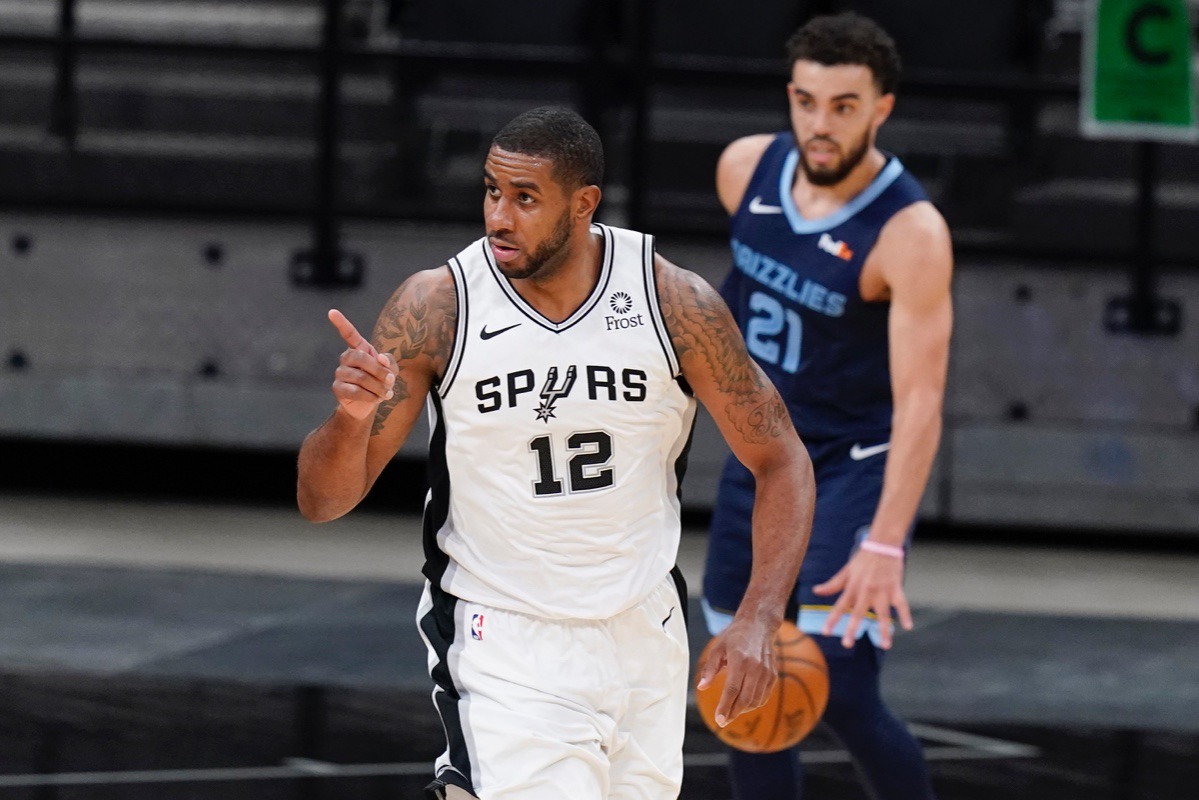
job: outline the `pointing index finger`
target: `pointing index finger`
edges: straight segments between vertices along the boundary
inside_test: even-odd
[[[338,309],[330,309],[327,317],[350,347],[372,355],[377,355],[375,348],[362,336],[351,322]]]

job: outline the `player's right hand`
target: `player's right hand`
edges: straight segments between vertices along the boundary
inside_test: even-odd
[[[776,626],[772,628],[748,617],[737,617],[722,633],[718,634],[706,654],[706,660],[697,665],[697,688],[703,689],[708,687],[722,668],[727,669],[725,684],[714,712],[715,720],[722,728],[741,714],[755,709],[766,703],[777,679],[777,673],[773,659],[773,645]]]
[[[328,313],[329,319],[349,347],[341,354],[331,389],[342,410],[354,418],[361,420],[373,417],[379,404],[393,398],[399,369],[394,358],[390,353],[380,353],[361,335],[350,321],[338,310],[332,308]]]

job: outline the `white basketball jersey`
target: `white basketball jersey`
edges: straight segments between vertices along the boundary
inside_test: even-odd
[[[485,237],[465,249],[449,263],[457,292],[458,316],[454,348],[443,380],[430,395],[430,489],[425,512],[426,576],[452,595],[473,602],[544,617],[604,619],[632,607],[648,596],[675,564],[680,532],[679,490],[695,414],[695,401],[680,381],[678,361],[663,323],[654,278],[652,237],[631,231],[593,224],[592,231],[603,238],[602,268],[595,290],[564,322],[551,322],[522,299],[495,264]]]

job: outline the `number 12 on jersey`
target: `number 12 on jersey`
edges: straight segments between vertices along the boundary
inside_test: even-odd
[[[761,362],[778,365],[786,372],[795,373],[799,368],[802,339],[802,322],[798,313],[792,309],[786,308],[777,299],[766,293],[756,291],[749,297],[749,308],[754,314],[747,324],[746,341],[749,352]]]
[[[529,442],[529,450],[536,455],[536,479],[533,483],[534,494],[538,497],[599,490],[614,485],[614,470],[608,464],[613,454],[612,436],[604,431],[573,432],[566,440],[566,449],[572,453],[567,462],[569,489],[565,488],[556,471],[552,436],[547,434],[535,438]]]

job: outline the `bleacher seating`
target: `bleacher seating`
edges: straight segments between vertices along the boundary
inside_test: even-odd
[[[876,17],[895,33],[910,77],[880,142],[920,176],[951,221],[960,246],[1098,251],[1126,248],[1135,189],[1132,145],[1079,139],[1076,100],[921,92],[929,76],[980,76],[992,81],[1044,74],[1077,78],[1078,33],[1071,3],[1024,2],[974,4],[929,0],[915,8],[883,0],[801,3],[765,0],[749,15],[728,3],[706,0],[688,3],[656,2],[651,35],[655,58],[694,56],[779,62],[779,86],[758,79],[744,85],[664,82],[648,86],[643,226],[660,231],[720,233],[724,223],[710,187],[719,150],[736,135],[785,127],[783,42],[796,23],[817,7],[851,8]],[[79,0],[79,37],[206,44],[210,52],[80,50],[76,75],[78,135],[73,147],[51,131],[56,51],[50,44],[9,47],[0,55],[0,167],[8,179],[0,184],[0,204],[57,208],[304,213],[314,206],[319,87],[316,52],[323,22],[322,0]],[[349,216],[468,218],[477,211],[477,162],[493,130],[522,109],[546,102],[571,104],[589,113],[608,141],[609,207],[618,213],[628,196],[633,76],[618,67],[632,52],[631,5],[583,0],[527,0],[499,5],[481,0],[346,0],[346,45],[385,53],[397,43],[419,42],[466,47],[501,43],[503,49],[571,47],[600,64],[581,82],[560,70],[531,75],[467,69],[403,70],[387,59],[347,61],[342,85],[339,206]],[[1199,156],[1192,147],[1163,147],[1161,205],[1166,255],[1180,259],[1199,253],[1199,239],[1184,222],[1199,199],[1190,187],[1199,175]],[[57,23],[58,0],[0,0],[0,28],[6,35],[51,35]],[[308,55],[252,56],[237,47],[309,47]]]

